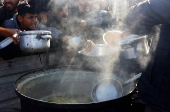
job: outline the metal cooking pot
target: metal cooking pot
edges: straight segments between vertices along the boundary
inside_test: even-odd
[[[38,30],[35,30],[31,31],[24,31],[19,33],[20,39],[20,48],[22,51],[29,52],[39,52],[48,50],[50,47],[50,39],[52,39],[51,34],[51,32],[50,31]]]
[[[114,48],[109,46],[110,45],[100,44],[95,44],[92,50],[93,51],[88,52],[87,53],[85,49],[84,49],[78,52],[78,53],[88,56],[96,57],[100,56],[104,56],[113,55],[119,51],[120,49],[120,47],[115,48],[117,47]]]
[[[126,79],[112,73],[101,73],[93,71],[86,70],[78,68],[61,68],[55,69],[57,68],[54,69],[42,70],[28,73],[22,76],[16,80],[15,85],[15,90],[21,101],[21,111],[28,112],[55,112],[53,111],[62,112],[97,112],[114,111],[112,110],[123,112],[121,111],[126,111],[130,109],[131,99],[131,95],[132,95],[135,88],[135,83],[131,83],[127,85],[127,86],[123,88],[123,93],[122,97],[117,99],[98,103],[94,103],[91,97],[91,93],[92,89],[98,81],[104,78],[113,78],[122,82]],[[70,104],[68,103],[64,103],[60,102],[56,103],[55,101],[63,101],[63,99],[56,99],[58,100],[53,101],[53,97],[52,101],[44,100],[54,96],[56,98],[55,96],[63,96],[61,95],[66,95],[65,99],[67,96],[72,95],[76,95],[77,99],[74,100],[80,99],[81,100],[79,101],[74,102]],[[58,98],[64,98],[62,97],[57,97]],[[79,94],[81,98],[78,97]],[[69,99],[68,102],[70,102]]]
[[[94,48],[91,50],[93,51],[87,52],[86,51],[84,48],[83,50],[79,51],[79,55],[81,56],[83,62],[83,66],[91,69],[95,69],[103,71],[103,70],[108,69],[108,66],[111,65],[112,67],[113,63],[114,61],[115,63],[115,59],[119,58],[115,56],[119,53],[120,47],[111,47],[107,45],[103,44],[95,44]]]
[[[115,47],[115,45],[117,45],[121,46],[122,50],[120,53],[120,57],[124,59],[131,59],[136,58],[140,56],[147,55],[149,52],[150,47],[149,47],[147,39],[147,36],[143,36],[137,35],[132,34],[126,37],[121,38],[121,33],[123,32],[114,30],[113,31],[109,31],[104,34],[103,37],[103,42],[104,40],[105,44],[112,45],[110,46]],[[106,35],[108,40],[106,42]],[[112,38],[113,35],[116,38]],[[109,39],[110,37],[110,41]]]
[[[131,59],[136,58],[140,56],[147,55],[149,52],[150,47],[149,47],[147,39],[147,36],[143,36],[135,35],[131,34],[133,35],[130,35],[126,37],[120,39],[114,42],[117,44],[119,44],[122,48],[122,52],[120,54],[121,58],[126,59]]]

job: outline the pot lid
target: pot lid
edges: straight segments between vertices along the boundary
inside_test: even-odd
[[[124,38],[119,39],[116,41],[114,42],[117,44],[122,45],[126,45],[141,39],[146,38],[146,36],[141,36],[132,34],[126,37],[122,37]]]
[[[51,35],[51,31],[41,30],[33,30],[31,31],[25,31],[18,33],[20,36],[23,35],[35,35],[39,34],[46,35]]]

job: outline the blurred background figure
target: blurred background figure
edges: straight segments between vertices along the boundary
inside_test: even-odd
[[[38,18],[39,22],[44,23],[48,22],[47,21],[47,16],[48,12],[47,5],[48,4],[50,0],[27,0],[28,3],[35,6],[36,7],[37,15],[38,13]]]
[[[76,0],[76,2],[77,2],[80,14],[85,15],[83,14],[87,14],[91,9],[92,4],[93,6],[93,0]]]
[[[0,0],[0,6],[3,6],[3,1],[5,0]]]
[[[51,27],[53,27],[59,29],[59,30],[68,34],[70,34],[69,32],[69,28],[70,28],[68,24],[67,25],[68,17],[68,0],[50,0],[50,1],[47,6],[47,8],[49,11],[47,15],[47,19],[48,21],[46,22],[46,26]]]
[[[91,11],[96,11],[100,10],[100,5],[98,4],[94,4],[93,6],[92,4]]]
[[[91,7],[91,11],[98,11],[102,9],[101,6],[101,2],[100,2],[97,0],[93,0],[93,3]]]

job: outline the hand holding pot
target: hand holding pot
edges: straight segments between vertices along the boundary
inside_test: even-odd
[[[95,43],[94,45],[93,41],[89,40],[87,40],[86,48],[86,52],[88,52],[92,51],[92,48],[93,50]]]
[[[19,44],[19,40],[20,36],[17,34],[22,31],[17,30],[19,31],[15,33],[12,37],[13,40],[15,45],[18,45]]]
[[[16,29],[6,29],[4,36],[8,37],[12,37],[14,34],[21,32],[20,30]]]

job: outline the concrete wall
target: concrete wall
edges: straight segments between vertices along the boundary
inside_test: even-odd
[[[0,61],[0,109],[5,108],[20,108],[20,101],[16,94],[14,90],[14,84],[16,79],[28,72],[38,69],[44,68],[46,65],[46,54],[44,53],[40,54],[38,54],[27,56],[23,56],[15,58],[11,60],[5,61]],[[49,54],[49,66],[54,66],[61,65],[65,63],[62,53],[63,52],[57,51],[50,51]]]

